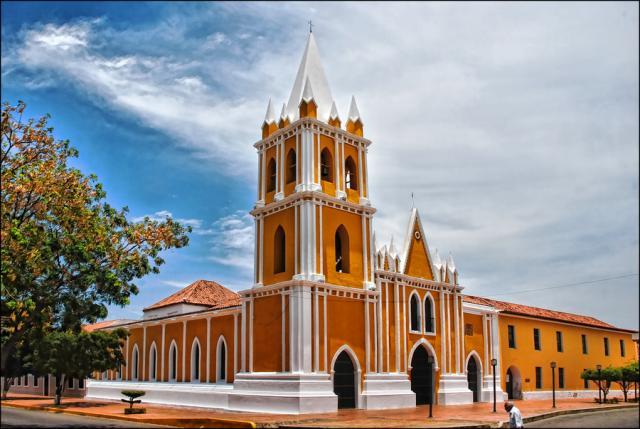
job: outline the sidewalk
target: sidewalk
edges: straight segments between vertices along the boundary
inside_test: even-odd
[[[501,403],[497,403],[497,413],[492,413],[492,403],[478,403],[469,405],[447,406],[433,406],[433,419],[428,418],[428,406],[420,406],[413,408],[386,410],[341,410],[335,413],[296,415],[279,415],[181,407],[175,407],[153,404],[143,404],[148,413],[141,415],[123,415],[123,408],[127,405],[120,402],[86,400],[74,398],[64,398],[60,407],[53,407],[53,399],[36,396],[10,394],[8,401],[2,401],[2,406],[8,406],[68,413],[180,427],[299,427],[416,427],[498,427],[507,418]],[[590,400],[582,399],[561,399],[556,401],[556,409],[552,409],[550,400],[538,400],[514,401],[527,421],[535,420],[548,413],[557,414],[573,413],[582,410],[591,410],[638,406],[637,404],[627,403],[599,405]]]

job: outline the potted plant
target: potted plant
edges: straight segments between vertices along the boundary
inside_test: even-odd
[[[145,395],[146,393],[145,391],[133,390],[124,390],[120,392],[125,396],[129,397],[129,399],[121,399],[122,402],[129,403],[130,407],[124,409],[124,414],[142,414],[146,413],[146,408],[133,408],[133,404],[143,402],[139,399],[135,399]]]

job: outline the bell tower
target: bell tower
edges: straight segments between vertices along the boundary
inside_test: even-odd
[[[254,145],[258,153],[258,192],[254,211],[256,239],[255,258],[255,287],[266,286],[290,280],[321,282],[359,288],[373,287],[373,274],[374,270],[371,216],[376,212],[369,202],[367,159],[368,148],[371,142],[363,137],[363,124],[355,97],[351,99],[344,127],[327,81],[313,33],[310,33],[289,99],[278,118],[270,99],[262,126],[262,139]]]
[[[262,139],[255,143],[258,163],[258,185],[256,203],[251,213],[255,221],[255,266],[253,287],[242,292],[242,312],[240,370],[234,382],[234,394],[229,396],[230,406],[275,407],[283,412],[318,412],[335,411],[338,406],[332,379],[333,357],[340,346],[333,338],[351,336],[350,342],[355,349],[364,352],[364,314],[374,314],[373,304],[375,297],[372,221],[375,210],[370,204],[367,174],[367,151],[371,142],[363,137],[363,124],[355,99],[351,99],[346,120],[342,122],[327,81],[313,34],[310,32],[289,98],[278,118],[270,99],[262,126]],[[345,313],[362,325],[360,330],[344,329]],[[373,343],[373,328],[368,329],[368,345]]]

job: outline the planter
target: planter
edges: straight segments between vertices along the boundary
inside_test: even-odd
[[[133,414],[145,414],[146,412],[146,408],[125,408],[124,410],[124,414],[126,415]]]

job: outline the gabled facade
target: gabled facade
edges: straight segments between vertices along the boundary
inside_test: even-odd
[[[550,392],[546,374],[539,383],[530,381],[554,358],[566,368],[565,392],[593,395],[593,386],[580,386],[579,371],[600,364],[620,364],[638,356],[630,332],[579,316],[465,296],[452,255],[442,259],[436,248],[432,253],[418,210],[412,209],[400,252],[394,243],[377,248],[372,222],[376,211],[369,198],[367,155],[372,142],[364,137],[364,123],[354,97],[341,120],[323,69],[314,37],[310,34],[288,102],[277,116],[270,99],[262,126],[262,139],[254,144],[257,154],[258,186],[255,206],[251,212],[255,222],[255,259],[253,284],[236,294],[213,282],[199,281],[146,309],[143,320],[100,327],[107,330],[119,325],[131,331],[124,350],[127,363],[120,370],[98,375],[88,383],[89,397],[118,399],[124,387],[146,390],[145,401],[249,411],[281,413],[330,412],[344,407],[372,409],[410,407],[432,401],[443,405],[490,401],[493,376],[491,362],[494,358],[499,397],[543,396]],[[580,357],[580,368],[570,366],[577,353],[576,340],[587,334],[591,353]],[[564,352],[552,352],[552,342],[556,331],[564,332]],[[542,351],[530,352],[528,343],[535,327]],[[607,337],[612,352],[605,356],[594,348]],[[612,353],[621,344],[626,344],[626,353]],[[513,332],[517,337],[517,348],[510,347]]]

